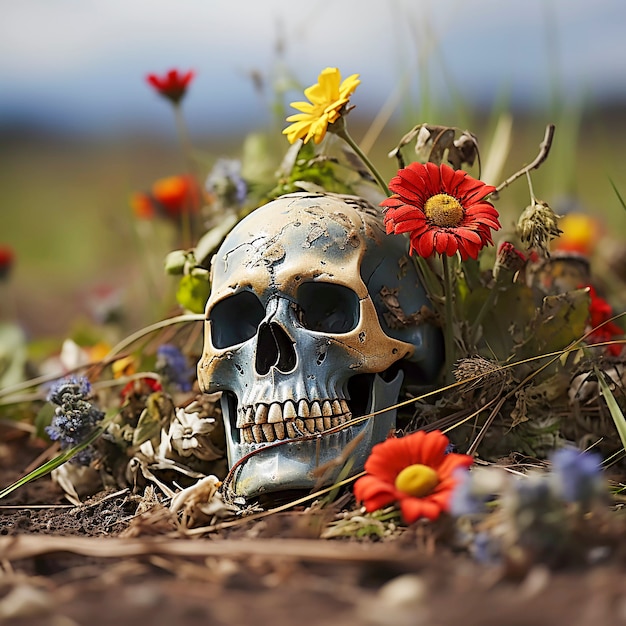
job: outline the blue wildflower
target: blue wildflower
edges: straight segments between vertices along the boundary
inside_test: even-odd
[[[544,476],[540,474],[534,475],[529,474],[525,477],[514,482],[514,493],[517,505],[517,510],[522,512],[531,511],[544,513],[551,510],[555,507],[556,503],[549,481],[545,480]]]
[[[247,184],[241,176],[241,163],[239,160],[222,158],[217,160],[205,183],[206,189],[220,198],[224,204],[239,206],[245,201],[248,190]]]
[[[47,400],[57,406],[51,423],[45,430],[51,440],[59,442],[62,449],[67,449],[83,442],[91,433],[104,416],[104,412],[96,408],[88,399],[91,389],[90,382],[86,378],[72,376],[59,381],[51,388]],[[71,459],[82,464],[93,456],[89,453]]]
[[[170,344],[162,344],[157,350],[157,358],[156,369],[162,375],[164,379],[182,392],[186,392],[190,391],[192,387],[191,382],[192,378],[195,374],[195,370],[189,366],[187,359],[183,353],[175,346]]]
[[[491,467],[477,468],[470,471],[456,471],[454,475],[456,483],[450,502],[450,513],[456,517],[468,515],[480,515],[488,512],[490,503],[496,499],[506,490],[508,483],[508,477],[501,468]]]
[[[595,496],[604,493],[604,483],[601,466],[601,456],[588,452],[582,452],[573,448],[561,448],[554,453],[551,459],[553,472],[560,486],[560,494],[566,502],[576,502],[587,506]]]
[[[486,511],[485,503],[487,499],[477,494],[474,488],[471,472],[465,470],[463,471],[455,472],[454,476],[457,481],[450,500],[450,515],[457,517],[465,515],[477,515]]]
[[[54,383],[50,389],[47,398],[48,401],[58,405],[62,405],[64,401],[64,397],[67,396],[69,401],[73,398],[85,398],[91,393],[91,385],[89,381],[86,377],[81,377],[69,376]]]
[[[476,532],[470,547],[470,550],[474,558],[480,563],[488,565],[500,563],[502,559],[501,548],[497,539],[486,531]]]

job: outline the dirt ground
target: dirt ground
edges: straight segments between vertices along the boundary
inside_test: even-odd
[[[298,509],[202,536],[184,535],[165,508],[137,516],[139,498],[127,490],[103,492],[79,506],[68,504],[59,488],[47,477],[20,488],[0,503],[0,623],[13,625],[56,626],[125,624],[186,625],[302,624],[343,626],[391,624],[401,626],[456,624],[488,626],[595,625],[626,624],[626,539],[595,565],[554,570],[538,564],[522,568],[478,565],[467,554],[450,550],[445,541],[446,525],[408,527],[387,540],[319,539],[311,516]],[[0,435],[0,485],[7,485],[20,476],[43,450],[4,429]]]

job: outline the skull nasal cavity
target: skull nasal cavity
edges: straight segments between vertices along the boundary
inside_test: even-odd
[[[272,367],[276,367],[280,372],[285,373],[292,371],[296,365],[296,354],[291,339],[280,325],[273,323],[264,323],[260,325],[258,333],[255,367],[258,374],[263,375],[267,374]]]

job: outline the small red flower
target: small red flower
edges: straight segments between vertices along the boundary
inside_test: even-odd
[[[612,308],[608,302],[598,295],[593,285],[588,287],[591,300],[589,308],[589,325],[591,329],[595,329],[589,336],[587,340],[590,344],[610,341],[616,337],[624,337],[624,330],[613,321],[608,321],[614,314]],[[614,356],[619,356],[623,348],[623,344],[613,344],[605,346],[608,352]]]
[[[496,209],[484,198],[496,189],[472,177],[462,170],[456,170],[445,164],[438,166],[430,162],[425,164],[413,163],[401,170],[390,182],[389,187],[394,194],[380,203],[385,209],[385,221],[387,233],[410,233],[410,252],[427,258],[436,253],[453,257],[458,251],[464,261],[469,258],[477,259],[479,251],[486,245],[493,243],[490,229],[497,230],[501,227]]]
[[[130,203],[135,215],[141,219],[152,219],[158,215],[178,221],[182,213],[193,213],[198,212],[200,191],[193,177],[186,175],[158,179],[153,185],[150,193],[136,193],[131,196]]]
[[[124,402],[132,395],[137,396],[146,396],[156,392],[162,391],[162,386],[159,381],[151,377],[145,377],[136,379],[129,382],[124,386],[120,392],[121,401]]]
[[[354,494],[357,500],[363,503],[369,513],[395,502],[399,503],[402,516],[406,523],[411,523],[423,517],[432,520],[437,519],[442,511],[448,511],[453,490],[457,483],[454,473],[457,468],[469,468],[473,461],[472,456],[445,452],[450,440],[440,431],[429,432],[419,431],[401,438],[391,438],[373,447],[370,455],[365,464],[366,475],[358,479],[354,486]]]
[[[154,87],[160,95],[168,99],[175,104],[179,103],[185,95],[188,85],[194,77],[194,71],[189,71],[184,74],[175,69],[171,69],[165,76],[159,76],[155,74],[149,74],[146,79],[148,83]]]
[[[4,245],[0,245],[0,280],[6,278],[9,274],[13,265],[15,256],[13,249],[8,246]]]

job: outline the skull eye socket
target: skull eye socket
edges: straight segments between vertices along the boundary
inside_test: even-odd
[[[255,336],[259,325],[265,316],[264,308],[257,296],[249,291],[242,291],[215,304],[209,314],[208,318],[211,322],[211,339],[214,347],[222,349],[245,342]]]
[[[359,298],[354,291],[342,285],[330,283],[309,282],[301,284],[297,293],[297,299],[300,309],[300,323],[309,330],[331,334],[339,334],[346,333],[354,329],[359,321]]]

